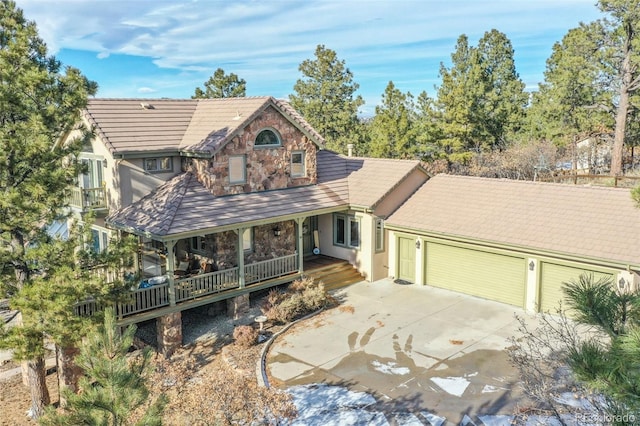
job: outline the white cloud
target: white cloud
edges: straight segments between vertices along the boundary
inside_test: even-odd
[[[137,91],[139,92],[137,93],[145,94],[154,93],[158,90],[152,88],[146,87],[140,87]]]

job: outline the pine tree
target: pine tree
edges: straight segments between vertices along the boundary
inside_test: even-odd
[[[375,115],[370,125],[370,155],[374,157],[389,158],[413,158],[418,155],[414,128],[415,116],[412,93],[402,93],[390,80],[383,95],[381,105],[375,107]]]
[[[192,97],[192,99],[204,99],[238,97],[246,97],[246,82],[244,79],[240,79],[236,74],[232,73],[227,75],[222,68],[218,68],[214,73],[204,84],[204,91],[199,87],[195,89],[195,93]]]
[[[149,397],[149,391],[146,383],[150,372],[150,361],[152,353],[148,347],[137,356],[128,356],[136,330],[135,326],[128,326],[121,335],[113,308],[106,308],[104,314],[104,324],[96,331],[87,336],[76,361],[85,373],[80,382],[81,393],[76,394],[67,390],[67,406],[59,413],[51,408],[41,423],[48,425],[59,425],[82,424],[118,426],[134,424],[150,426],[162,424],[160,415],[165,401],[162,396],[149,406],[140,420],[134,423],[130,420],[134,410],[146,403]]]
[[[64,145],[59,143],[63,136],[72,129],[79,117],[79,112],[86,104],[88,96],[94,94],[97,88],[96,84],[87,80],[78,70],[67,67],[62,73],[60,62],[48,55],[46,46],[38,36],[36,25],[26,20],[13,1],[1,0],[0,5],[0,286],[4,294],[15,295],[39,284],[39,275],[42,262],[34,263],[30,258],[29,247],[42,247],[49,243],[49,237],[43,229],[44,225],[58,219],[65,204],[65,191],[79,173],[80,167],[74,159],[83,142],[81,138]],[[43,337],[36,327],[25,333],[23,342],[19,342],[18,357],[27,361],[33,416],[39,416],[50,398],[44,380]],[[21,312],[23,323],[35,324],[27,312]]]
[[[360,95],[354,96],[359,87],[353,80],[353,74],[345,65],[344,61],[338,59],[335,51],[328,49],[323,45],[318,45],[315,51],[316,60],[305,60],[300,64],[299,69],[303,76],[294,85],[295,94],[289,96],[290,103],[314,128],[325,140],[328,148],[341,153],[346,153],[348,143],[358,143],[359,130],[358,109],[364,102]]]

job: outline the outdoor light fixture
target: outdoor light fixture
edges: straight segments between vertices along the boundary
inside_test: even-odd
[[[274,237],[275,236],[277,237],[281,235],[281,231],[279,227],[277,227],[273,228]]]
[[[416,249],[420,249],[421,244],[420,241],[421,240],[416,240],[416,245],[415,243]]]
[[[529,270],[532,271],[534,270],[535,266],[535,264],[533,260],[529,263]]]

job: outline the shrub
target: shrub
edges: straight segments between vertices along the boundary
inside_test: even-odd
[[[237,345],[242,346],[240,347],[248,348],[256,344],[259,332],[251,326],[247,325],[242,325],[235,328],[233,334],[234,339]]]
[[[286,323],[291,321],[304,315],[322,308],[328,305],[330,300],[326,292],[322,283],[315,283],[313,279],[308,277],[304,277],[291,283],[286,291],[280,291],[272,290],[267,297],[265,303],[262,308],[264,314],[271,320],[280,323]]]

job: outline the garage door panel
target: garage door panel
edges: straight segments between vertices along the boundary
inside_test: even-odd
[[[522,307],[525,300],[526,266],[525,259],[521,257],[511,256],[435,243],[426,243],[426,284]]]
[[[562,289],[563,283],[573,281],[577,281],[582,273],[593,274],[596,280],[602,277],[613,277],[613,272],[610,273],[590,270],[585,268],[574,267],[546,262],[541,262],[541,282],[539,298],[539,311],[555,313],[559,307],[559,303],[562,299],[562,306],[566,308],[567,304]]]

